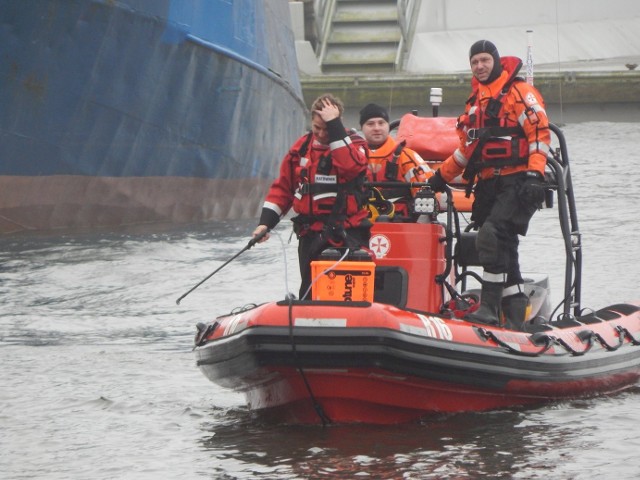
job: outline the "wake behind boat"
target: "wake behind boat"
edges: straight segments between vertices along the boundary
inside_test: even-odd
[[[279,167],[279,162],[307,117],[298,75],[288,1],[162,0],[141,2],[132,0],[0,0],[0,171],[0,233],[102,229],[137,224],[190,224],[230,218],[250,218],[258,214],[264,194]]]
[[[561,129],[551,124],[557,146],[547,161],[547,206],[556,205],[566,258],[564,293],[560,305],[551,306],[548,279],[545,274],[526,274],[525,288],[529,301],[527,320],[521,330],[465,321],[462,316],[478,306],[478,291],[467,287],[467,282],[476,277],[475,234],[471,224],[462,229],[460,213],[469,207],[455,186],[439,199],[424,185],[408,185],[422,188],[415,198],[414,211],[421,215],[418,222],[380,216],[373,227],[370,248],[376,258],[363,257],[360,252],[331,252],[311,266],[315,276],[311,300],[297,300],[290,296],[279,301],[241,307],[210,322],[198,324],[194,347],[199,369],[214,383],[244,393],[250,409],[266,417],[289,423],[363,423],[388,424],[415,421],[432,413],[476,411],[532,405],[563,399],[609,394],[634,386],[640,378],[640,304],[619,302],[591,312],[581,307],[581,278],[582,250],[566,143]],[[408,146],[435,163],[452,149],[440,132],[436,139],[428,137],[450,119],[434,119],[406,116],[401,121],[397,136],[408,139]],[[441,143],[446,151],[426,153],[428,149]]]

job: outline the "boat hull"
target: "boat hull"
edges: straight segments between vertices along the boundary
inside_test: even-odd
[[[244,393],[250,408],[278,421],[294,423],[374,423],[387,424],[415,421],[429,414],[486,410],[539,404],[556,400],[613,393],[634,385],[640,378],[640,346],[633,343],[640,335],[640,308],[630,305],[609,307],[598,312],[597,321],[584,317],[589,322],[563,328],[549,327],[534,334],[476,325],[460,320],[400,310],[388,305],[362,303],[348,307],[307,302],[292,305],[264,304],[253,310],[217,320],[218,325],[196,349],[197,363],[203,374],[216,384]],[[600,340],[590,347],[584,340],[587,331]],[[546,350],[543,338],[561,339]]]
[[[240,16],[237,5],[220,0],[204,1],[113,2],[97,0],[1,0],[0,9],[0,50],[3,59],[0,75],[0,233],[50,230],[107,228],[141,223],[186,224],[257,216],[266,190],[277,173],[282,154],[304,129],[306,114],[296,69],[294,40],[290,28],[287,2],[253,2]]]
[[[160,227],[203,223],[217,220],[253,218],[257,215],[266,190],[272,181],[265,179],[254,178],[236,179],[212,179],[189,177],[135,177],[57,176],[0,176],[0,190],[5,201],[0,210],[0,233],[11,234],[20,234],[28,232],[46,232],[89,231],[136,225],[154,225]]]

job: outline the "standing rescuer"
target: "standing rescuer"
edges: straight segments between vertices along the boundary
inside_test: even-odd
[[[482,39],[471,46],[469,56],[472,75],[472,94],[467,101],[464,114],[458,118],[457,129],[461,140],[458,149],[445,160],[435,175],[428,180],[434,190],[440,191],[461,172],[468,183],[467,194],[473,189],[475,198],[471,218],[479,228],[476,243],[479,260],[483,267],[483,278],[480,309],[464,317],[470,321],[499,325],[501,308],[508,328],[523,329],[528,301],[524,292],[518,257],[519,235],[526,235],[530,220],[544,200],[544,171],[550,147],[549,124],[542,97],[536,89],[517,76],[523,61],[515,57],[500,57],[494,43]]]
[[[295,232],[299,240],[298,253],[301,277],[300,298],[305,298],[311,283],[311,261],[318,259],[321,252],[327,247],[368,248],[371,224],[366,206],[367,196],[363,185],[366,177],[367,162],[364,139],[358,135],[348,133],[342,123],[343,105],[340,100],[329,93],[316,98],[311,107],[311,131],[297,140],[282,161],[279,176],[270,187],[264,203],[258,226],[253,233],[253,238],[274,228],[292,207],[297,214],[293,219]],[[259,242],[270,238],[267,233]]]

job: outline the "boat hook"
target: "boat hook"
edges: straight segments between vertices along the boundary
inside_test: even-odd
[[[254,237],[249,241],[245,247],[232,257],[210,274],[182,295],[176,300],[176,304],[180,305],[180,301],[192,292],[215,274],[243,253],[251,248],[263,238],[267,234],[269,230],[265,230]]]

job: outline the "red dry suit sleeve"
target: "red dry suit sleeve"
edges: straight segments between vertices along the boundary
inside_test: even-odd
[[[273,229],[279,222],[282,217],[288,212],[292,205],[295,191],[297,187],[296,180],[294,177],[296,167],[299,165],[300,159],[297,153],[301,146],[307,138],[307,134],[298,140],[283,159],[281,163],[279,175],[272,184],[265,198],[259,222],[260,225],[266,225],[269,229]]]
[[[333,166],[341,177],[348,181],[353,179],[362,173],[366,171],[368,162],[365,149],[365,140],[355,134],[351,136],[347,134],[340,118],[337,118],[326,122],[330,145],[331,155]]]

